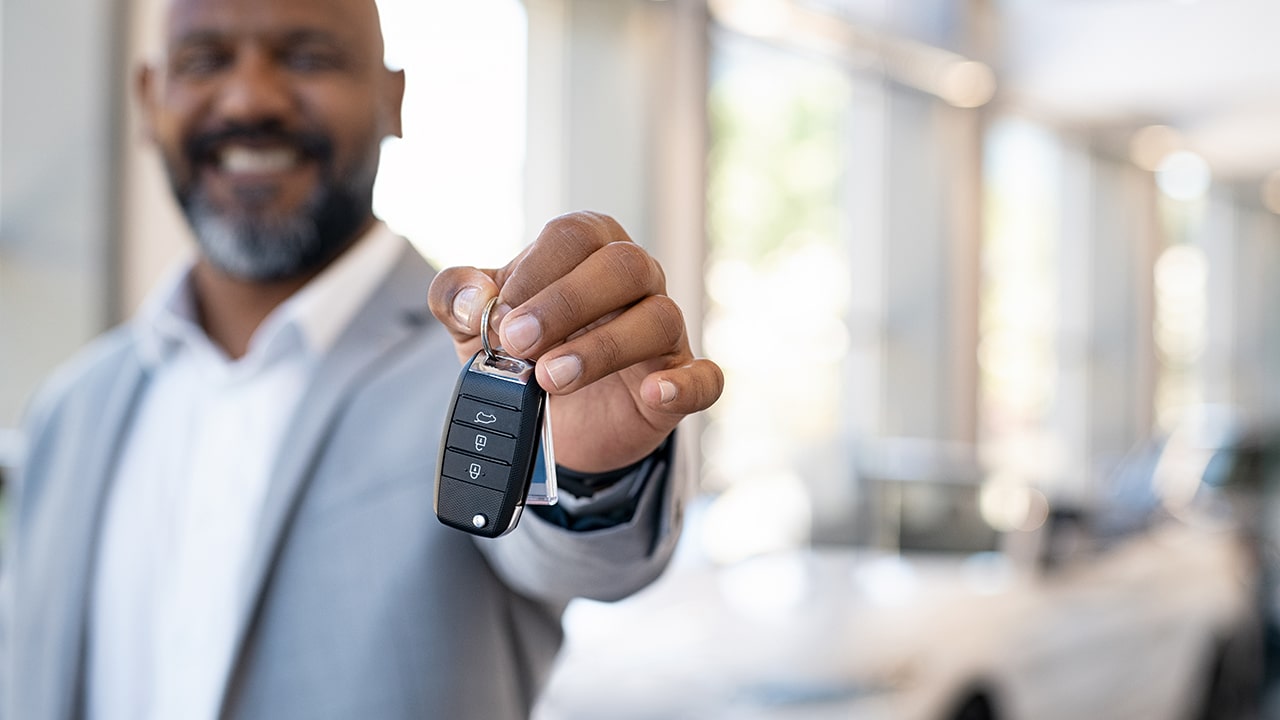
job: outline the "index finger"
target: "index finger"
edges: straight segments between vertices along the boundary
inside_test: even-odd
[[[526,251],[497,273],[495,277],[505,304],[514,308],[534,297],[537,293],[568,273],[601,248],[615,242],[633,242],[618,222],[604,214],[581,211],[560,216],[549,221]]]

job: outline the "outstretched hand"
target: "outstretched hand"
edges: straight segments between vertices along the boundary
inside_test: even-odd
[[[547,224],[535,241],[507,265],[498,269],[455,267],[441,271],[427,293],[431,312],[451,331],[459,357],[465,361],[480,349],[481,315],[490,298],[501,298],[489,321],[506,354],[537,361],[537,381],[549,394],[557,462],[570,469],[592,473],[622,468],[652,453],[684,417],[712,406],[723,390],[723,373],[712,360],[693,358],[681,309],[667,295],[662,267],[609,216],[582,212],[558,217]]]

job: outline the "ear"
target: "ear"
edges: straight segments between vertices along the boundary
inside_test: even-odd
[[[134,79],[134,96],[140,110],[142,129],[144,136],[148,140],[154,142],[156,138],[157,115],[159,104],[155,94],[159,90],[156,69],[149,64],[143,63],[137,68]]]
[[[384,116],[387,123],[386,135],[392,135],[398,138],[403,137],[402,128],[402,108],[405,89],[405,70],[388,70],[382,99]]]

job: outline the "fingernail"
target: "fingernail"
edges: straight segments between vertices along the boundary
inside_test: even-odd
[[[510,322],[504,332],[505,342],[509,345],[506,349],[510,352],[518,355],[528,350],[539,340],[541,333],[541,328],[537,318],[529,314],[525,314]]]
[[[455,296],[452,306],[452,312],[456,320],[463,326],[469,328],[471,319],[479,292],[479,288],[468,286],[459,291]]]
[[[581,372],[581,362],[575,355],[565,355],[546,362],[547,371],[553,383],[557,389],[562,389],[577,379]]]
[[[675,399],[677,392],[676,386],[669,381],[662,380],[658,382],[660,390],[660,399],[663,404],[668,403]]]

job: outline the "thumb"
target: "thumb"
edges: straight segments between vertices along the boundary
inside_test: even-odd
[[[493,270],[483,270],[471,267],[453,267],[440,271],[433,280],[428,290],[427,297],[430,311],[450,332],[456,344],[474,344],[479,336],[482,313],[488,301],[498,294],[498,287],[492,276]],[[497,323],[491,318],[491,324]]]

